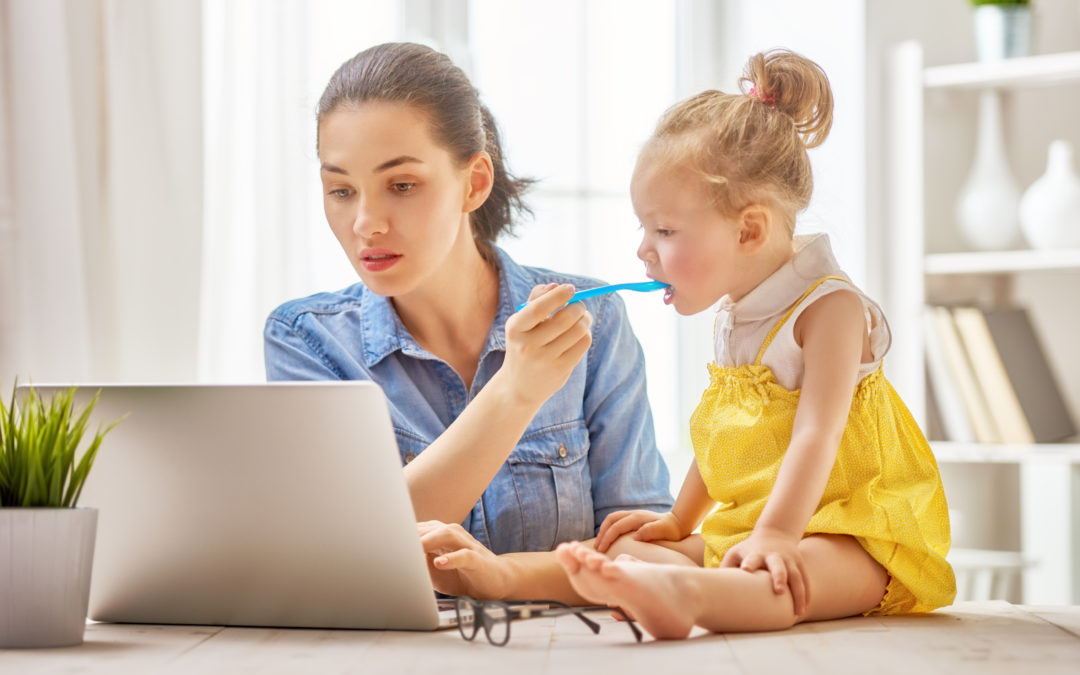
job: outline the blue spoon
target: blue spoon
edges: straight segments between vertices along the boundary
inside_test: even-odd
[[[579,291],[574,294],[567,304],[570,304],[584,299],[602,295],[621,290],[630,290],[642,292],[652,291],[667,288],[669,284],[662,282],[653,280],[644,282],[636,282],[615,284]],[[527,303],[523,303],[517,307],[517,312],[525,307]]]

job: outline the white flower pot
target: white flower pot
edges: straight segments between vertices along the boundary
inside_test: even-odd
[[[1020,5],[1002,5],[993,4],[977,6],[974,10],[974,34],[978,61],[986,62],[1026,56],[1030,53],[1031,29],[1031,13],[1028,6]]]
[[[20,508],[0,507],[0,648],[23,647],[58,647],[82,644],[86,621],[98,510],[91,508]]]
[[[1021,199],[1019,214],[1024,235],[1034,248],[1045,249],[1068,248],[1080,248],[1080,178],[1074,164],[1072,146],[1067,140],[1055,140],[1049,146],[1046,172],[1029,186]]]

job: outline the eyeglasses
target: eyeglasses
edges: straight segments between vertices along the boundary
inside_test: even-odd
[[[512,620],[546,616],[575,615],[597,635],[600,630],[600,624],[586,616],[584,612],[605,611],[614,612],[619,615],[632,631],[637,642],[642,642],[642,634],[640,630],[621,609],[603,606],[573,607],[561,602],[548,600],[515,602],[511,604],[505,602],[489,600],[479,601],[467,596],[460,596],[455,599],[455,612],[460,633],[465,640],[473,641],[481,625],[489,642],[497,646],[503,646],[508,642],[510,635],[510,624]]]

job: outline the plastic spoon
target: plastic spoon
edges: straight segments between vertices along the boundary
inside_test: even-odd
[[[666,288],[670,285],[663,282],[652,280],[653,281],[623,283],[604,286],[579,291],[574,294],[567,304],[571,304],[584,299],[598,296],[622,290],[630,290],[642,292],[652,291]],[[523,303],[517,307],[517,312],[525,307],[527,303]]]

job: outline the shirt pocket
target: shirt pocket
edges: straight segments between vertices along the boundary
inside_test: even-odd
[[[398,448],[402,466],[410,462],[431,443],[418,435],[394,425],[394,433]]]
[[[547,427],[526,433],[508,459],[514,486],[521,510],[524,551],[551,551],[559,542],[588,539],[594,535],[594,516],[590,474],[588,466],[589,433],[582,421]]]

